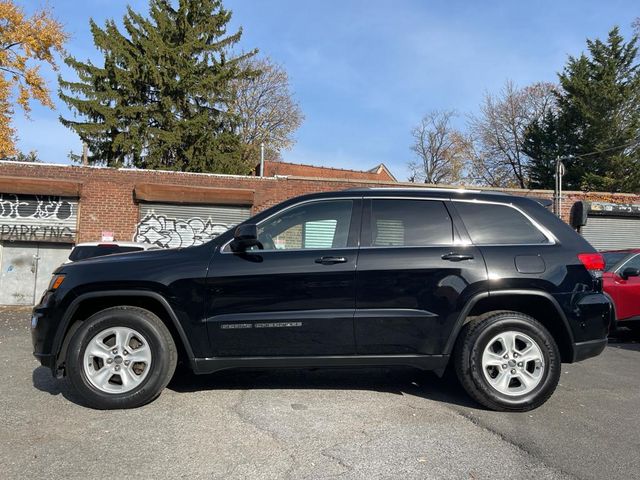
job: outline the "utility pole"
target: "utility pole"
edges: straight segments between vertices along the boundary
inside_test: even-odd
[[[86,142],[83,142],[82,149],[83,147],[82,154],[82,165],[84,166],[88,166],[88,146]]]
[[[262,177],[264,176],[264,142],[261,142],[261,146],[260,144],[261,150],[261,156],[260,165],[259,176]]]
[[[554,212],[558,217],[562,218],[562,178],[565,173],[565,168],[562,162],[560,157],[558,156],[556,160],[555,171],[554,203]]]

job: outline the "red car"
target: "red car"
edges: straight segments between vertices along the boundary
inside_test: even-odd
[[[605,262],[605,270],[603,274],[603,288],[613,301],[615,309],[616,326],[624,326],[640,333],[640,249],[608,251],[602,252]]]

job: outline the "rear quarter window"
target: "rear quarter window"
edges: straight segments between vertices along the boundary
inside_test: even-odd
[[[454,202],[473,243],[478,245],[497,244],[501,245],[522,244],[539,244],[548,242],[547,237],[526,217],[516,209],[503,205],[467,202]]]

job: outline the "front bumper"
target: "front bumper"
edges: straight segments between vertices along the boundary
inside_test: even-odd
[[[34,357],[44,366],[51,369],[54,374],[56,372],[57,354],[54,350],[54,341],[57,331],[58,321],[51,304],[48,302],[42,302],[34,307],[31,318],[31,337]]]
[[[42,354],[34,352],[34,356],[40,363],[44,367],[49,368],[53,372],[55,372],[57,368],[56,364],[57,360],[56,355],[50,354]]]

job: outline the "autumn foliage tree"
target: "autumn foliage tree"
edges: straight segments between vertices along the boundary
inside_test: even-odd
[[[17,103],[28,116],[31,109],[30,103],[33,99],[45,106],[53,108],[49,90],[39,70],[40,64],[46,64],[57,70],[54,54],[63,52],[63,46],[67,38],[60,23],[53,18],[49,10],[39,10],[29,17],[22,9],[9,0],[0,0],[0,159],[17,155],[15,144],[15,130],[11,125],[11,120],[15,112],[13,104]]]

